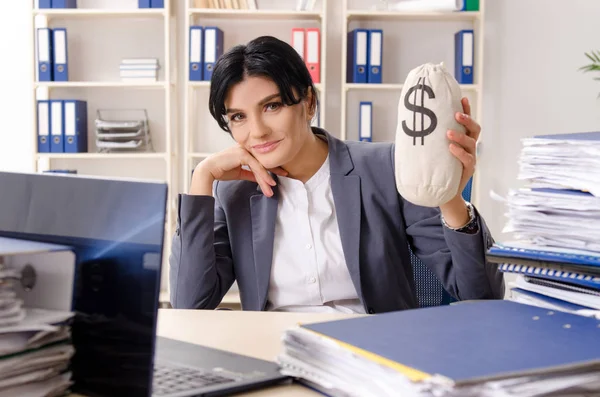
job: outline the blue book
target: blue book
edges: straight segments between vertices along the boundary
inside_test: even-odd
[[[43,9],[47,9],[52,8],[52,0],[39,0],[38,8]]]
[[[153,8],[164,8],[164,0],[150,0],[150,7]]]
[[[508,258],[506,263],[510,262],[510,258],[520,258],[559,263],[566,263],[596,267],[600,266],[600,253],[596,253],[588,251],[570,250],[546,247],[535,248],[518,246],[498,243],[496,243],[487,250],[487,254],[504,257]]]
[[[600,132],[594,132],[586,132],[570,133],[560,134],[538,135],[534,136],[534,138],[549,139],[563,140],[584,141],[588,141],[595,142],[600,141]]]
[[[600,290],[600,276],[583,272],[576,271],[569,269],[562,269],[558,267],[530,266],[508,263],[499,264],[498,270],[504,273],[508,273],[521,274],[537,278],[557,281],[581,286],[598,290]]]
[[[389,368],[417,382],[443,377],[458,386],[466,384],[529,374],[548,374],[574,368],[591,370],[600,364],[599,322],[595,319],[563,312],[554,312],[550,315],[546,309],[505,300],[489,300],[420,309],[407,310],[300,326],[305,329],[327,338],[355,355]]]
[[[138,8],[151,8],[151,0],[138,0]]]

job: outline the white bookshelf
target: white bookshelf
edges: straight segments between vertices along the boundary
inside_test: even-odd
[[[165,9],[91,9],[34,9],[34,15],[43,17],[48,19],[57,18],[91,18],[102,17],[147,18],[159,18],[163,19],[170,14],[165,4]]]
[[[327,0],[318,0],[314,11],[295,11],[296,1],[292,0],[265,2],[259,2],[259,10],[193,8],[193,0],[185,0],[185,43],[183,47],[185,54],[183,86],[184,93],[183,138],[184,155],[183,174],[183,191],[188,192],[192,170],[200,161],[214,153],[224,149],[234,143],[227,133],[219,129],[217,124],[208,111],[208,98],[210,87],[210,81],[189,81],[189,27],[195,25],[220,27],[224,33],[224,51],[237,44],[241,44],[261,35],[272,35],[288,42],[292,41],[290,24],[295,27],[319,27],[321,38],[320,69],[320,82],[315,84],[320,102],[319,124],[324,127],[326,114],[325,110],[327,73],[326,69],[327,43]],[[242,32],[240,37],[234,34],[234,30],[241,31],[247,28],[252,30],[251,36]]]
[[[32,63],[34,70],[33,130],[36,135],[33,156],[35,170],[39,172],[54,169],[75,169],[82,175],[143,179],[166,182],[169,187],[169,197],[165,228],[165,244],[161,290],[166,289],[168,268],[167,264],[171,240],[175,225],[173,198],[177,176],[177,136],[173,133],[177,122],[174,116],[175,66],[176,32],[171,0],[165,0],[164,9],[136,9],[137,0],[79,0],[78,9],[37,9],[37,0],[32,0],[32,13],[35,45]],[[88,153],[37,153],[37,99],[80,99],[88,102]],[[102,108],[117,109],[124,105],[128,109],[138,108],[135,103],[150,96],[158,103],[148,115],[151,125],[150,133],[155,151],[95,153],[95,136],[93,125],[96,115],[90,107],[89,97],[95,100],[93,107],[98,109]],[[84,65],[80,51],[94,51],[86,47],[101,44],[106,46],[113,45],[122,57],[152,57],[143,55],[123,56],[135,52],[137,26],[144,26],[143,32],[152,32],[155,43],[150,43],[144,54],[152,52],[160,59],[160,79],[155,82],[124,82],[118,80],[118,75],[111,78],[91,76],[94,72],[84,73],[83,68],[95,66],[95,75],[100,69],[95,65]],[[34,30],[41,27],[67,27],[69,82],[39,82],[37,76],[37,35]],[[84,30],[88,26],[99,31],[117,29],[127,35],[128,43],[116,45],[117,38],[112,37],[113,43],[104,43]],[[96,57],[108,57],[112,69],[118,61],[110,51],[104,51]],[[111,98],[132,98],[131,102],[123,101],[114,106]],[[161,51],[152,50],[152,46],[161,46]],[[151,22],[151,26],[138,25]]]
[[[375,3],[362,0],[341,0],[341,10],[342,14],[341,89],[341,140],[358,140],[358,101],[373,101],[373,140],[394,141],[397,122],[397,107],[404,80],[411,69],[425,62],[437,63],[443,60],[450,73],[454,72],[454,37],[452,32],[467,28],[473,28],[475,36],[475,69],[474,84],[460,85],[463,96],[467,96],[470,101],[474,118],[482,125],[482,110],[484,43],[484,24],[485,0],[480,0],[479,11],[453,12],[405,12],[367,9]],[[347,83],[347,33],[357,27],[366,28],[381,28],[384,32],[383,59],[383,84],[367,84]],[[480,172],[476,172],[473,180],[472,203],[477,204]],[[421,51],[414,51],[420,41],[425,48]],[[377,132],[385,131],[384,137],[377,137]],[[437,52],[431,48],[442,46],[442,51]],[[445,40],[442,44],[434,42],[435,38]],[[356,112],[349,107],[356,106]],[[436,59],[432,54],[439,55]],[[479,140],[483,140],[483,133]]]

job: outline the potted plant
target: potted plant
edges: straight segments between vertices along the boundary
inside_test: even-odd
[[[589,53],[585,53],[586,57],[589,58],[592,63],[589,64],[581,67],[579,70],[583,70],[584,73],[589,72],[600,72],[600,51],[592,51]],[[594,80],[596,80],[600,81],[600,77],[595,77]],[[600,94],[598,96],[600,99]]]

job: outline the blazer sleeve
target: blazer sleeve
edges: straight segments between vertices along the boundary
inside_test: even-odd
[[[215,197],[207,196],[197,196],[181,194],[179,198],[177,226],[176,231],[173,237],[171,254],[169,259],[170,265],[170,296],[171,304],[174,308],[189,309],[215,309],[219,304],[235,280],[235,276],[225,214],[217,197],[215,188]]]
[[[440,209],[415,205],[406,200],[399,195],[401,202],[402,214],[406,224],[406,233],[413,253],[436,274],[448,293],[458,300],[483,299],[500,299],[504,297],[505,288],[502,273],[498,271],[498,266],[487,262],[485,258],[485,252],[494,242],[490,232],[484,220],[475,207],[476,216],[479,227],[477,233],[469,234],[452,230],[442,225]]]

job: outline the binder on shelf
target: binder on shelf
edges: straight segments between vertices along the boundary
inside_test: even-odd
[[[461,10],[462,11],[479,11],[479,0],[463,0],[463,6]]]
[[[150,7],[153,8],[164,8],[164,0],[150,0]]]
[[[138,0],[138,8],[142,9],[143,8],[151,8],[151,0]]]
[[[203,80],[210,81],[212,77],[212,73],[217,59],[222,55],[224,47],[224,35],[222,30],[217,27],[204,27],[204,65]]]
[[[52,30],[48,28],[37,28],[37,44],[38,66],[38,81],[53,81],[52,49]]]
[[[37,124],[38,146],[38,153],[50,153],[50,127],[51,123],[50,100],[37,100]]]
[[[52,0],[39,0],[38,8],[43,9],[47,9],[52,8]]]
[[[371,29],[369,32],[369,43],[368,47],[369,49],[368,68],[367,83],[382,83],[382,63],[383,41],[383,29]]]
[[[464,29],[466,30],[461,30],[455,33],[455,77],[460,84],[473,84],[474,80],[473,78],[474,74],[474,31],[471,29]]]
[[[189,34],[190,36],[189,41],[190,45],[189,50],[189,81],[203,81],[203,72],[204,68],[202,59],[203,55],[203,26],[191,26]]]
[[[63,100],[50,100],[51,116],[51,127],[50,131],[51,135],[50,152],[55,153],[64,153],[64,123]]]
[[[303,60],[305,59],[305,35],[306,33],[304,28],[292,28],[292,46],[298,53]]]
[[[348,31],[347,50],[347,83],[367,83],[367,65],[368,43],[368,29],[355,29],[349,32]]]
[[[77,8],[77,0],[52,0],[52,8],[60,8],[64,9],[65,8]]]
[[[88,151],[87,108],[87,104],[85,101],[77,100],[65,100],[63,105],[64,107],[64,153],[83,153]]]
[[[53,31],[53,57],[54,77],[54,81],[68,81],[68,55],[67,36],[67,32],[65,28],[55,28]]]
[[[313,83],[320,83],[320,28],[306,28],[306,57],[305,62],[311,76]]]
[[[359,106],[359,140],[361,141],[372,142],[372,102],[362,101]]]

